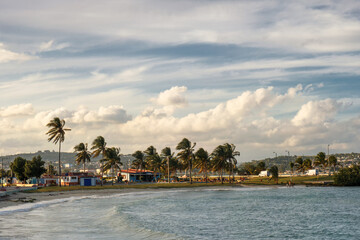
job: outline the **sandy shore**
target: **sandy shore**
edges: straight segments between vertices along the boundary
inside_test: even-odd
[[[96,195],[103,196],[114,194],[135,192],[154,191],[165,191],[168,189],[134,189],[128,188],[126,189],[111,189],[89,190],[78,190],[59,192],[42,192],[38,193],[26,192],[20,192],[14,193],[4,196],[0,198],[0,209],[5,207],[14,206],[22,204],[35,203],[51,200],[58,199],[74,197],[79,197]]]

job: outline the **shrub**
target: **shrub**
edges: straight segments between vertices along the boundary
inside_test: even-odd
[[[339,170],[339,172],[334,175],[334,181],[335,185],[346,186],[360,186],[360,168],[358,165],[354,165],[351,167],[343,168]]]

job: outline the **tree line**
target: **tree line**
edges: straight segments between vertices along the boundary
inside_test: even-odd
[[[132,155],[135,159],[132,164],[132,167],[142,170],[147,169],[154,171],[155,175],[159,172],[165,173],[167,169],[168,179],[173,171],[184,170],[189,171],[190,182],[192,183],[192,176],[193,168],[199,169],[199,173],[203,173],[207,182],[207,178],[208,171],[214,171],[218,172],[222,182],[224,173],[227,172],[233,176],[237,169],[236,167],[237,161],[235,157],[240,155],[240,152],[236,151],[234,144],[226,143],[215,148],[211,154],[202,148],[195,151],[196,143],[192,143],[186,137],[177,144],[176,148],[179,152],[175,155],[169,147],[164,148],[159,154],[154,146],[149,146],[145,151],[137,150]],[[92,159],[101,155],[102,159],[100,160],[102,173],[110,169],[114,175],[114,170],[121,170],[122,165],[121,160],[120,148],[112,147],[108,147],[104,137],[99,136],[93,141],[90,151],[87,143],[80,143],[73,148],[76,153],[76,162],[84,165],[85,171],[85,164]],[[61,165],[60,160],[61,148],[61,144],[65,139],[65,133],[71,129],[65,127],[65,121],[55,116],[46,126],[50,128],[46,134],[49,136],[48,141],[52,141],[56,144],[59,144],[59,175],[61,175]]]

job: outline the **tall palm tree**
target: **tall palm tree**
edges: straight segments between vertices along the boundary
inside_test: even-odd
[[[105,159],[105,153],[107,148],[106,146],[107,144],[104,138],[105,137],[99,136],[97,138],[93,140],[91,150],[93,150],[92,153],[93,158],[95,158],[99,156],[101,154],[103,158],[101,159]],[[101,169],[102,177],[103,179],[103,169],[101,165]],[[102,182],[101,180],[101,184],[102,186]]]
[[[226,155],[226,159],[229,164],[229,171],[230,169],[229,175],[233,175],[233,181],[234,179],[234,167],[236,167],[237,161],[235,157],[238,156],[240,156],[240,152],[239,151],[235,151],[236,146],[233,144],[226,143],[222,146],[224,146]],[[229,177],[229,183],[231,183],[230,176]]]
[[[156,148],[154,146],[150,146],[143,152],[145,153],[145,157],[146,165],[151,168],[154,172],[154,181],[156,181],[156,176],[157,176],[155,171],[157,170],[153,167],[156,165],[155,163],[159,161],[160,155],[159,158],[157,158],[158,154]],[[161,162],[161,159],[160,160]]]
[[[174,153],[172,152],[170,147],[164,147],[166,148],[162,149],[161,156],[165,161],[164,164],[167,165],[168,183],[170,183],[170,171],[175,167],[176,169],[175,162]]]
[[[292,183],[292,176],[294,172],[294,168],[295,164],[292,162],[289,163],[291,172],[290,180]]]
[[[99,136],[92,142],[92,145],[91,150],[93,150],[92,154],[94,158],[98,157],[101,153],[103,157],[105,156],[106,148],[107,143],[106,142],[104,138],[105,137]]]
[[[91,158],[91,154],[89,150],[88,152],[88,144],[86,143],[80,143],[74,147],[75,152],[77,152],[75,161],[76,159],[77,164],[83,163],[84,171],[85,174],[85,165],[86,161],[89,162],[90,162]]]
[[[65,128],[65,120],[56,117],[50,121],[46,126],[49,128],[50,128],[46,134],[49,135],[48,142],[52,141],[56,144],[59,143],[59,178],[61,178],[61,143],[64,142],[65,138],[65,132],[67,131],[71,131],[71,129],[67,128]],[[61,186],[61,179],[59,179],[59,186]]]
[[[326,168],[326,167],[328,163],[328,161],[326,161],[326,156],[324,152],[320,152],[315,156],[315,160],[314,165],[316,166],[320,166],[324,168],[324,173]]]
[[[162,173],[160,172],[162,171],[164,166],[163,164],[163,160],[159,154],[157,153],[156,153],[150,157],[148,161],[148,165],[154,173],[154,179],[156,182],[156,177],[158,173]]]
[[[145,163],[145,157],[143,152],[138,150],[139,151],[134,152],[132,155],[135,159],[132,164],[133,167],[137,169],[141,168],[140,169],[140,181],[142,181],[142,170],[145,169],[146,164]]]
[[[202,173],[202,172],[205,173],[205,177],[206,185],[208,182],[208,169],[210,166],[210,157],[207,151],[202,148],[200,148],[195,154],[195,158],[194,167],[199,169],[199,172]]]
[[[224,145],[219,145],[219,146],[215,148],[211,155],[212,155],[212,165],[214,170],[218,172],[221,178],[221,182],[223,185],[223,175],[224,169],[228,166],[227,157],[227,150]]]
[[[122,166],[121,159],[120,148],[110,147],[112,148],[107,148],[104,155],[105,155],[105,158],[100,160],[103,164],[102,169],[103,172],[111,169],[112,173],[112,178],[114,178],[114,169],[119,169],[121,174],[121,164]],[[112,180],[112,184],[113,186],[113,182]]]
[[[180,152],[176,155],[180,158],[184,165],[188,165],[189,172],[190,178],[190,184],[192,184],[192,165],[194,158],[194,149],[196,145],[196,143],[192,144],[187,138],[183,138],[181,142],[177,144],[176,150],[180,150]]]

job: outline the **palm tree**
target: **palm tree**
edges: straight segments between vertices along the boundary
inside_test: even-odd
[[[294,166],[296,165],[292,162],[290,162],[289,165],[290,165],[291,173],[290,181],[292,182],[292,176],[294,172]]]
[[[108,171],[110,168],[112,172],[112,178],[114,178],[114,169],[119,169],[121,174],[121,164],[122,166],[121,159],[120,148],[110,147],[112,148],[107,148],[104,155],[105,155],[105,158],[99,161],[105,164],[102,167],[102,171]],[[112,184],[113,186],[113,182],[112,180]]]
[[[132,164],[132,166],[138,170],[140,167],[140,181],[142,181],[142,170],[145,169],[146,166],[145,163],[144,153],[143,152],[138,150],[139,151],[134,152],[132,155],[135,159]]]
[[[215,148],[211,155],[212,155],[212,165],[214,170],[218,172],[221,178],[221,182],[223,185],[223,172],[226,167],[227,167],[228,163],[226,160],[227,160],[227,150],[225,146],[223,145],[219,145],[219,146]]]
[[[149,159],[149,163],[148,163],[150,167],[154,172],[154,178],[156,182],[156,179],[157,173],[161,173],[161,169],[162,170],[164,165],[163,164],[163,160],[159,154],[157,153],[156,153]]]
[[[147,166],[149,166],[154,172],[154,181],[156,181],[156,179],[157,173],[155,171],[158,169],[156,168],[158,164],[157,163],[159,160],[161,163],[161,159],[157,152],[155,147],[154,146],[150,146],[144,151],[145,155],[145,159]]]
[[[331,155],[329,158],[329,163],[330,167],[333,166],[334,167],[334,171],[335,173],[335,168],[337,164],[338,166],[337,159],[334,155]],[[330,169],[329,171],[329,176],[330,174]]]
[[[320,152],[316,155],[314,165],[317,166],[322,166],[324,169],[324,173],[326,168],[326,167],[328,163],[326,160],[326,156],[324,152]]]
[[[77,164],[83,163],[84,171],[85,174],[85,165],[86,161],[90,162],[91,158],[91,154],[88,150],[88,144],[86,143],[80,143],[74,147],[75,152],[77,152],[75,161],[76,159]]]
[[[92,154],[94,158],[98,157],[101,153],[103,157],[105,156],[106,148],[107,143],[106,142],[104,138],[105,137],[99,136],[92,142],[92,145],[91,150],[93,150]]]
[[[167,165],[168,171],[168,183],[170,183],[170,166],[172,161],[171,161],[174,157],[173,158],[174,154],[174,153],[171,152],[171,148],[169,147],[165,147],[163,150],[162,148],[161,157],[163,157],[166,162],[165,164]]]
[[[67,131],[71,131],[71,129],[63,127],[65,126],[65,120],[56,117],[50,121],[46,126],[49,128],[50,128],[46,134],[49,135],[48,142],[52,141],[56,144],[59,143],[59,178],[61,178],[61,143],[64,142],[65,138],[65,132]],[[61,179],[59,182],[59,186],[61,186]]]
[[[190,184],[192,184],[192,165],[194,157],[194,149],[196,145],[196,143],[192,144],[187,138],[183,138],[181,142],[177,144],[176,150],[182,150],[176,155],[180,158],[184,165],[188,165],[189,172],[190,178]]]
[[[233,144],[226,143],[222,146],[224,146],[226,154],[226,158],[229,164],[229,171],[230,169],[229,175],[233,175],[233,181],[234,179],[234,167],[236,167],[237,161],[235,157],[236,156],[240,156],[240,152],[239,151],[235,151],[236,146]],[[229,177],[229,183],[231,183],[230,176]]]
[[[308,158],[306,159],[305,159],[303,164],[305,168],[305,170],[308,170],[312,168],[312,161]]]
[[[93,150],[92,154],[93,158],[97,158],[101,153],[104,160],[105,158],[105,153],[107,148],[106,147],[107,144],[104,138],[105,137],[99,136],[92,142],[92,145],[91,150]],[[103,169],[101,165],[102,178],[103,176]],[[101,184],[102,186],[102,182],[101,180]]]
[[[298,171],[303,173],[303,175],[306,169],[306,165],[305,167],[303,159],[302,157],[298,157],[295,162],[295,166],[296,166]]]
[[[202,148],[200,148],[195,154],[195,158],[194,167],[199,169],[200,174],[201,173],[203,172],[205,173],[205,177],[206,183],[207,185],[208,179],[207,172],[210,165],[210,158],[208,152]]]

